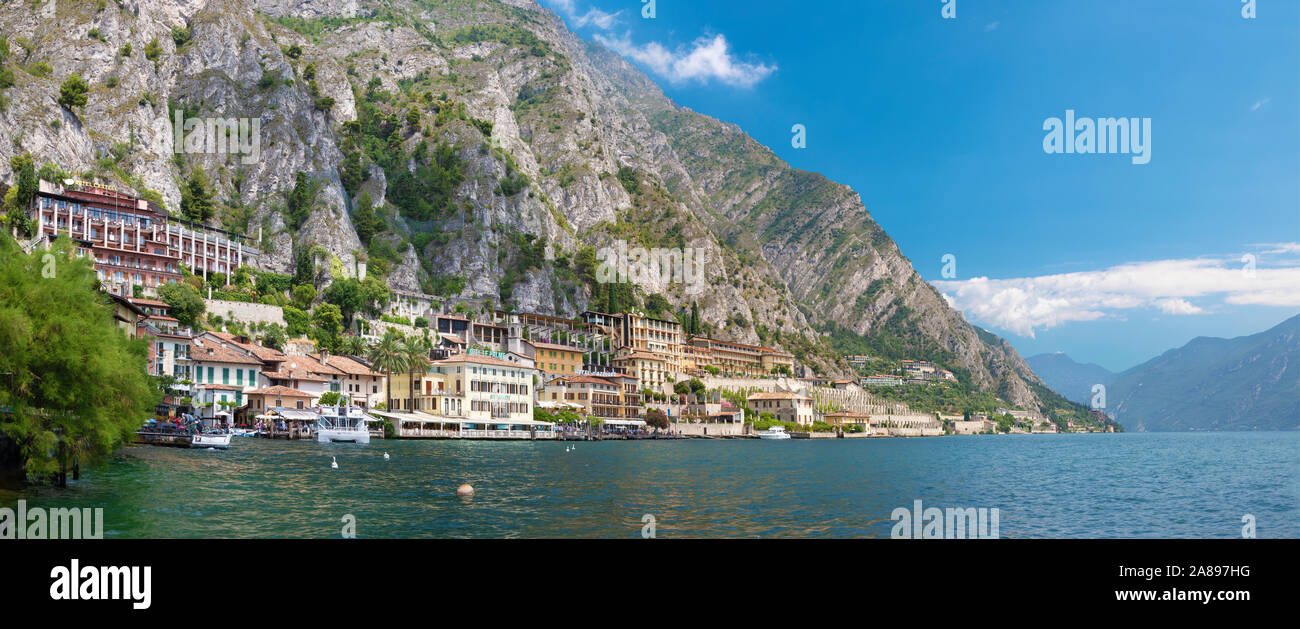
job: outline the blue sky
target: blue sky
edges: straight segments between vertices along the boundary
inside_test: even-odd
[[[814,171],[851,186],[925,279],[935,283],[970,320],[1007,338],[1026,356],[1055,350],[1115,370],[1125,369],[1196,337],[1254,334],[1300,311],[1300,2],[1256,0],[1254,19],[1243,19],[1241,0],[956,0],[956,19],[943,19],[944,0],[720,1],[655,0],[655,19],[644,19],[638,0],[544,0],[584,39],[603,42],[645,70],[676,102],[739,126],[796,168]],[[1135,166],[1128,155],[1047,154],[1043,148],[1045,119],[1064,118],[1067,108],[1084,118],[1131,117],[1151,119],[1150,163]],[[794,149],[790,142],[794,123],[807,127],[807,149]],[[942,277],[944,254],[956,256],[956,277]]]

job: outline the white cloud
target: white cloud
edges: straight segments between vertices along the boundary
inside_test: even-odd
[[[1249,245],[1264,250],[1259,253],[1266,255],[1273,254],[1300,254],[1300,243],[1294,242],[1288,243],[1262,243]]]
[[[1251,108],[1252,112],[1258,110],[1271,101],[1271,98],[1265,98],[1261,100],[1254,103]]]
[[[566,15],[576,28],[593,25],[603,30],[608,30],[617,22],[622,10],[612,13],[608,13],[594,7],[589,8],[586,13],[579,14],[574,0],[551,0],[547,2],[558,11]]]
[[[974,278],[969,280],[932,282],[950,304],[972,318],[1022,336],[1034,337],[1035,330],[1051,328],[1069,322],[1125,317],[1124,311],[1142,308],[1155,309],[1167,315],[1197,315],[1221,305],[1257,305],[1300,308],[1300,261],[1289,259],[1261,259],[1259,263],[1272,262],[1270,267],[1258,266],[1248,271],[1238,256],[1214,258],[1180,259],[1125,264],[1101,270],[1009,279]],[[1260,245],[1275,253],[1300,253],[1300,242]]]
[[[775,65],[746,63],[738,60],[732,55],[725,37],[721,34],[711,37],[702,37],[694,41],[690,49],[678,48],[675,52],[654,41],[641,45],[632,44],[628,35],[618,38],[596,34],[595,39],[616,52],[648,67],[651,71],[676,83],[694,81],[703,83],[715,79],[727,84],[740,87],[751,87],[777,70]]]
[[[986,32],[990,32],[997,29],[1000,25],[1000,21],[995,21],[985,25],[984,30]]]
[[[1199,314],[1204,312],[1204,310],[1184,299],[1172,297],[1157,299],[1152,304],[1166,314],[1179,315]]]

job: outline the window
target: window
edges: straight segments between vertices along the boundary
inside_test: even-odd
[[[229,384],[229,368],[222,368],[222,384]]]

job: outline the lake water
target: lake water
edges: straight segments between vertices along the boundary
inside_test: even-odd
[[[943,438],[763,441],[725,440],[581,442],[570,452],[562,442],[375,441],[366,446],[237,438],[228,452],[129,446],[106,462],[83,470],[82,479],[63,491],[45,487],[0,491],[0,506],[13,507],[21,497],[32,507],[104,507],[105,537],[339,537],[346,513],[355,516],[357,536],[390,538],[496,537],[639,538],[644,514],[654,515],[658,537],[889,537],[892,511],[922,499],[924,506],[999,508],[1001,537],[1240,537],[1243,513],[1255,515],[1259,537],[1300,537],[1300,432],[1270,433],[1153,433],[1066,435],[957,436]],[[461,483],[472,483],[478,495],[466,501],[454,493]]]

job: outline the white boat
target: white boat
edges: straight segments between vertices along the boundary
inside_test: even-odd
[[[228,449],[233,435],[229,433],[201,433],[192,435],[190,448],[207,448]]]
[[[778,440],[785,439],[790,439],[791,437],[786,431],[784,426],[778,425],[774,425],[763,431],[759,431],[757,434],[760,439]]]
[[[348,406],[320,407],[321,417],[316,426],[317,441],[321,443],[347,442],[367,445],[370,441],[370,434],[365,420],[366,416],[362,408]]]

